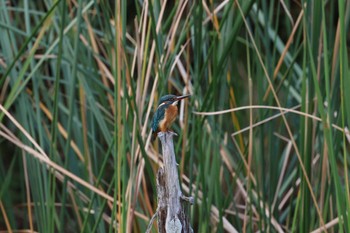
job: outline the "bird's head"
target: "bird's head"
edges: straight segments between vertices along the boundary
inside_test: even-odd
[[[167,105],[177,105],[179,101],[192,95],[187,95],[179,96],[173,95],[169,94],[171,95],[166,95],[161,97],[159,101],[158,106]]]

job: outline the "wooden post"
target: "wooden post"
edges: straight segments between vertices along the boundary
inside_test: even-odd
[[[185,212],[182,201],[186,201],[193,205],[195,199],[192,197],[185,197],[181,192],[177,168],[178,164],[176,162],[173,141],[173,135],[177,135],[172,132],[160,132],[158,135],[162,145],[163,160],[164,166],[158,170],[157,179],[157,190],[158,206],[156,214],[158,217],[158,233],[192,233],[193,231],[189,223],[189,219]],[[153,221],[155,217],[155,215],[151,220],[147,233],[150,229]]]

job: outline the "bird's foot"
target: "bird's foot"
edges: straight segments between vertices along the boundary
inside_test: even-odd
[[[176,136],[178,136],[178,134],[171,130],[167,130],[167,132],[172,134]]]

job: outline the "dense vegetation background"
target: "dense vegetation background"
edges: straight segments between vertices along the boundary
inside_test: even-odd
[[[157,207],[155,177],[162,160],[159,142],[150,142],[150,122],[160,97],[165,94],[192,94],[191,98],[180,105],[180,115],[173,129],[180,135],[174,141],[184,194],[195,196],[195,205],[187,208],[195,232],[329,232],[350,232],[349,162],[350,84],[348,52],[350,4],[344,0],[285,1],[231,0],[220,1],[158,0],[148,1],[74,0],[13,1],[0,0],[0,232],[144,232]],[[156,233],[156,222],[151,230]]]

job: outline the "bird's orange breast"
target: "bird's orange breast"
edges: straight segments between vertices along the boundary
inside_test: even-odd
[[[164,119],[161,120],[159,124],[159,127],[160,131],[164,132],[168,131],[171,125],[175,120],[178,114],[178,110],[177,106],[171,105],[165,110],[165,114]]]

